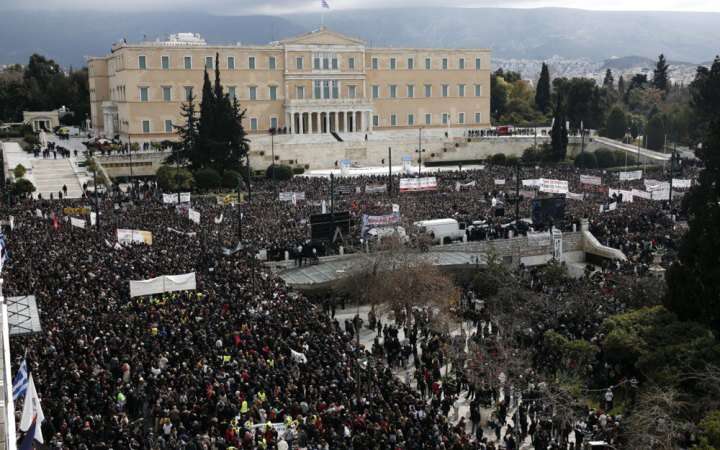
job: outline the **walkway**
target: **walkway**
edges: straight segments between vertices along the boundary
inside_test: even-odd
[[[597,136],[597,137],[592,138],[597,142],[615,149],[629,153],[631,156],[639,154],[647,159],[657,162],[664,162],[669,161],[670,155],[642,148],[638,148],[637,146],[629,144],[625,144],[621,142],[607,138]]]

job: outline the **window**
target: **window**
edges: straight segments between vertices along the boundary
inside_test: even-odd
[[[477,83],[474,87],[476,97],[481,97],[482,95],[482,86],[478,84]]]
[[[138,58],[138,65],[139,69],[143,70],[147,69],[146,60],[146,56],[144,55],[139,55]]]
[[[480,124],[481,122],[481,114],[480,112],[476,112],[475,115],[475,122],[476,124]]]
[[[447,84],[443,84],[442,87],[442,97],[448,97],[449,87]]]
[[[465,95],[465,85],[463,84],[459,84],[458,87],[458,96],[460,97],[464,97]]]
[[[248,58],[248,68],[251,70],[255,70],[256,66],[256,60],[254,56],[252,56]]]
[[[234,86],[228,86],[228,96],[231,101],[235,99],[236,97],[236,87]]]
[[[414,85],[408,85],[407,88],[407,97],[410,98],[414,98]]]
[[[228,70],[234,70],[235,68],[235,57],[233,56],[228,56],[227,59],[227,66]]]
[[[481,58],[476,58],[475,61],[475,68],[476,70],[480,70],[481,68]]]
[[[257,87],[255,86],[250,86],[249,89],[249,99],[252,100],[257,100]]]
[[[432,85],[428,84],[426,84],[425,86],[424,84],[425,96],[426,97],[431,97],[432,95]]]
[[[323,98],[327,99],[330,98],[330,81],[328,80],[323,80]]]
[[[205,59],[205,68],[208,69],[213,69],[214,67],[213,61],[213,57],[211,56],[206,56]]]
[[[354,86],[348,86],[348,97],[351,98],[355,98],[356,96],[356,86],[352,85]]]
[[[323,62],[323,70],[329,70],[330,68],[330,62],[329,58],[325,57],[322,62]]]
[[[257,131],[258,129],[258,119],[256,118],[251,118],[250,121],[250,127],[252,131]]]
[[[338,59],[335,57],[333,57],[331,61],[332,61],[332,69],[334,70],[338,70]]]
[[[321,68],[320,58],[319,57],[315,57],[313,61],[313,68],[316,70],[320,70]]]
[[[314,97],[315,99],[319,99],[322,98],[321,91],[321,81],[319,80],[315,80],[314,83]]]
[[[188,70],[192,69],[192,57],[190,56],[185,56],[184,59],[184,67],[187,71]]]
[[[431,70],[432,64],[431,58],[427,57],[426,59],[425,57],[425,69],[427,70]]]
[[[432,114],[428,113],[426,113],[425,116],[425,124],[427,125],[431,125],[432,121]]]
[[[458,115],[458,123],[461,124],[465,124],[465,114],[464,112],[460,112]]]
[[[408,114],[407,118],[407,122],[409,126],[413,126],[414,124],[414,115],[412,114]]]
[[[463,70],[464,68],[465,70],[465,60],[464,58],[460,58],[459,61],[459,69]]]
[[[192,99],[193,93],[193,87],[191,86],[186,86],[184,87],[185,95],[185,99],[186,101],[190,101]]]
[[[377,115],[373,115],[373,126],[375,127],[379,127],[379,116]]]
[[[142,132],[145,133],[150,133],[150,121],[148,120],[143,120],[142,123]]]
[[[443,70],[447,70],[448,68],[448,60],[447,58],[443,58],[442,61],[442,68]]]
[[[270,122],[270,128],[273,129],[277,129],[278,127],[278,121],[276,117],[271,117]]]
[[[442,116],[442,123],[443,125],[447,125],[449,121],[449,114],[447,113],[443,113]]]
[[[304,66],[304,58],[302,57],[296,57],[296,69],[299,70],[303,70]]]
[[[169,58],[169,56],[161,56],[161,68],[164,70],[168,70],[170,65]]]
[[[348,69],[351,70],[355,70],[355,59],[354,57],[350,57],[349,59],[348,57]]]
[[[276,70],[276,59],[274,56],[270,56],[268,60],[268,66],[269,70]]]
[[[166,121],[165,119],[165,132],[168,133],[172,133],[173,131],[173,125],[172,120],[167,119]]]
[[[148,87],[140,87],[139,89],[140,97],[140,101],[143,102],[147,102],[148,100]]]
[[[171,87],[167,86],[163,86],[162,88],[163,96],[163,101],[168,102],[172,101],[171,100]]]
[[[270,86],[269,89],[269,96],[270,100],[277,100],[277,86]]]
[[[378,70],[378,58],[374,57],[372,59],[372,69],[374,70]]]
[[[372,97],[375,99],[379,98],[379,86],[375,85],[373,85],[372,88]]]
[[[304,99],[305,96],[304,91],[304,86],[297,86],[296,89],[296,98],[300,99]]]
[[[414,68],[414,59],[412,58],[408,58],[407,61],[407,69],[409,70],[413,70]]]
[[[397,126],[397,118],[396,114],[391,114],[391,126]]]
[[[397,96],[397,86],[395,85],[391,85],[389,86],[390,94],[390,98],[396,98]]]
[[[335,99],[339,98],[339,82],[336,80],[332,80],[331,84],[332,86],[332,98]]]
[[[396,58],[390,58],[390,70],[396,70]]]

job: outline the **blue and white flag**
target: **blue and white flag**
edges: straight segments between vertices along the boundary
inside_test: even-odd
[[[326,0],[321,0],[321,4],[322,8],[329,9],[331,8]]]
[[[6,242],[4,234],[0,233],[0,271],[2,271],[6,258],[7,253]]]
[[[16,400],[21,397],[25,395],[28,385],[28,376],[27,363],[25,359],[24,359],[20,366],[18,371],[13,381],[13,400]]]
[[[34,438],[36,431],[37,422],[36,418],[34,418],[31,425],[22,441],[20,445],[19,450],[34,450]]]
[[[20,430],[28,432],[34,423],[34,431],[33,436],[35,440],[42,444],[44,440],[42,433],[42,423],[45,418],[41,406],[41,402],[36,390],[32,375],[30,373],[29,378],[27,392],[24,403],[23,412],[20,424]]]

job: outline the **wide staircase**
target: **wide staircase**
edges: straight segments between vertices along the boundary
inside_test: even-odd
[[[70,159],[37,159],[33,161],[33,177],[36,189],[34,196],[41,194],[43,199],[49,199],[52,192],[53,198],[57,199],[59,190],[60,192],[63,186],[67,186],[67,195],[63,194],[63,198],[82,198],[82,187],[73,169]]]

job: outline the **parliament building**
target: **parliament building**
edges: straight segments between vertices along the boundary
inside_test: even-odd
[[[242,108],[247,110],[244,126],[248,133],[267,133],[272,127],[290,134],[341,133],[370,133],[374,130],[425,128],[477,128],[490,126],[490,50],[484,49],[372,48],[362,41],[320,27],[313,32],[261,46],[237,44],[233,45],[211,45],[198,35],[189,33],[172,34],[168,40],[136,43],[121,42],[114,44],[109,55],[88,60],[92,127],[101,135],[139,142],[161,141],[175,138],[174,125],[182,125],[181,106],[191,95],[200,101],[204,70],[214,71],[217,55],[224,92],[238,100]]]

